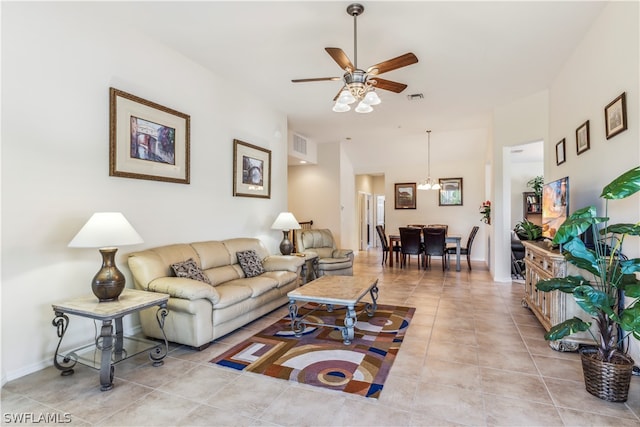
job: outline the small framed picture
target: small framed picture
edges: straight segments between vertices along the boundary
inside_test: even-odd
[[[440,187],[439,194],[439,206],[463,206],[463,178],[443,178],[439,180]]]
[[[590,139],[589,124],[589,120],[586,121],[576,129],[576,146],[577,154],[579,155],[586,151],[590,149]]]
[[[395,209],[416,209],[416,183],[395,183]]]
[[[556,164],[559,165],[565,162],[566,160],[565,142],[565,138],[564,138],[556,144]]]
[[[271,151],[239,140],[234,140],[233,162],[233,196],[253,197],[264,198],[270,198],[271,160]]]
[[[626,93],[624,92],[606,106],[604,110],[605,116],[605,121],[606,139],[609,139],[627,129]]]
[[[110,128],[109,175],[111,176],[189,184],[190,180],[190,116],[114,88],[110,88]]]

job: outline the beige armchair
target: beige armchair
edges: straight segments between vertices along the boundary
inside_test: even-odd
[[[299,230],[296,234],[296,246],[299,253],[311,252],[317,254],[318,258],[317,268],[318,276],[329,275],[345,275],[349,276],[353,275],[353,250],[349,249],[337,249],[331,230],[325,229],[311,229],[309,230]]]

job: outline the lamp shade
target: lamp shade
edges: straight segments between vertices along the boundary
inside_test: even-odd
[[[272,225],[271,229],[284,230],[288,230],[301,229],[301,227],[294,216],[291,212],[281,212],[278,216]]]
[[[127,220],[121,212],[99,212],[93,214],[68,245],[69,247],[88,248],[99,248],[138,244],[144,242],[141,237]]]

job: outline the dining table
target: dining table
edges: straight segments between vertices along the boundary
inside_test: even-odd
[[[461,249],[461,235],[453,234],[447,234],[445,238],[445,243],[455,243],[456,247],[456,271],[461,271],[460,261]],[[400,246],[400,235],[390,234],[389,237],[389,244],[390,252],[392,252],[388,258],[389,260],[389,266],[393,268],[393,252],[395,252],[396,258],[396,262],[399,263],[399,250],[394,250],[394,246]]]

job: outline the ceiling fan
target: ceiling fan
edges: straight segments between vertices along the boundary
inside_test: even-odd
[[[408,85],[380,78],[378,75],[419,62],[417,58],[413,53],[408,53],[372,66],[365,71],[357,67],[357,17],[364,12],[364,6],[355,3],[348,6],[346,11],[354,20],[354,63],[349,59],[342,49],[334,47],[326,47],[326,51],[346,73],[341,77],[329,77],[298,79],[293,79],[292,83],[323,81],[334,81],[343,80],[344,85],[340,92],[334,97],[335,104],[332,110],[342,112],[350,110],[349,104],[360,101],[356,111],[365,113],[373,110],[371,106],[379,104],[380,100],[374,90],[376,88],[382,89],[397,93],[402,92]]]

